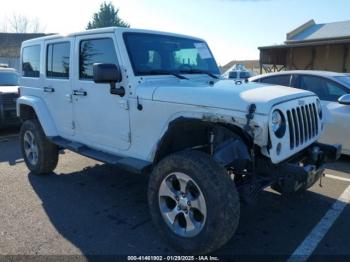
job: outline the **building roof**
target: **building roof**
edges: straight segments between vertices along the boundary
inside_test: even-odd
[[[335,22],[329,23],[320,24],[316,24],[314,20],[310,20],[288,33],[287,34],[286,40],[283,44],[268,46],[262,46],[257,48],[260,50],[265,50],[278,49],[285,50],[289,48],[307,46],[313,46],[333,44],[346,44],[350,43],[350,20],[346,21]]]
[[[310,41],[318,41],[334,39],[339,39],[350,38],[350,20],[346,21],[334,22],[330,23],[316,24],[314,20],[311,20],[306,23],[293,30],[293,31],[287,34],[286,44],[290,43]]]

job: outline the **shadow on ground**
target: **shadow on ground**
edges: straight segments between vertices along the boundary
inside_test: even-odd
[[[0,130],[0,163],[4,162],[8,162],[10,166],[11,165],[14,165],[23,161],[21,154],[19,145],[18,136],[19,129],[14,127],[15,128],[4,129]]]
[[[43,203],[43,207],[52,223],[60,234],[77,247],[86,255],[145,255],[174,254],[174,250],[163,242],[155,231],[148,214],[147,195],[147,177],[123,172],[108,165],[102,164],[73,173],[61,174],[54,174],[46,176],[37,176],[29,174],[29,180],[33,188]],[[309,191],[298,197],[286,198],[272,192],[264,191],[254,206],[246,206],[242,208],[241,222],[236,234],[229,243],[215,253],[214,255],[284,255],[291,254],[325,213],[334,201],[334,199]]]

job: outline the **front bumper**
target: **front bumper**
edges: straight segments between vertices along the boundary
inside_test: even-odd
[[[263,166],[259,166],[259,169],[263,171],[265,178],[267,173],[271,180],[271,184],[278,184],[278,186],[283,193],[290,193],[295,192],[301,189],[306,189],[310,187],[323,175],[325,168],[325,164],[327,163],[336,161],[341,155],[341,145],[327,145],[319,143],[314,143],[292,158],[276,165],[271,163],[266,165],[266,162]]]
[[[0,104],[0,128],[2,128],[15,125],[19,125],[21,122],[19,117],[17,117],[16,108],[13,108],[5,107]]]

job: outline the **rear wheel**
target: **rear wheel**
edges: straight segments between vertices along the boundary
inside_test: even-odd
[[[20,133],[20,137],[21,149],[24,160],[27,166],[32,173],[37,174],[47,174],[52,172],[56,168],[58,161],[58,155],[59,151],[57,146],[49,141],[45,135],[39,122],[35,118],[30,120],[26,120],[22,125]]]
[[[148,197],[151,215],[155,226],[163,237],[171,244],[173,248],[183,252],[188,252],[192,254],[204,254],[212,251],[218,248],[227,242],[233,235],[238,225],[240,213],[240,206],[238,193],[233,182],[227,174],[226,170],[220,166],[204,153],[192,151],[187,151],[168,156],[159,163],[154,169],[149,182]]]

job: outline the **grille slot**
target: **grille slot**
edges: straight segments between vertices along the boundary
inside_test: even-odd
[[[15,104],[16,104],[16,100],[18,97],[18,95],[14,93],[9,93],[11,94],[0,94],[0,104],[2,104],[4,106],[11,106]]]
[[[287,119],[289,128],[290,140],[290,148],[293,149],[308,142],[313,138],[318,135],[318,116],[315,103],[311,103],[304,106],[300,106],[289,110],[287,110]]]

